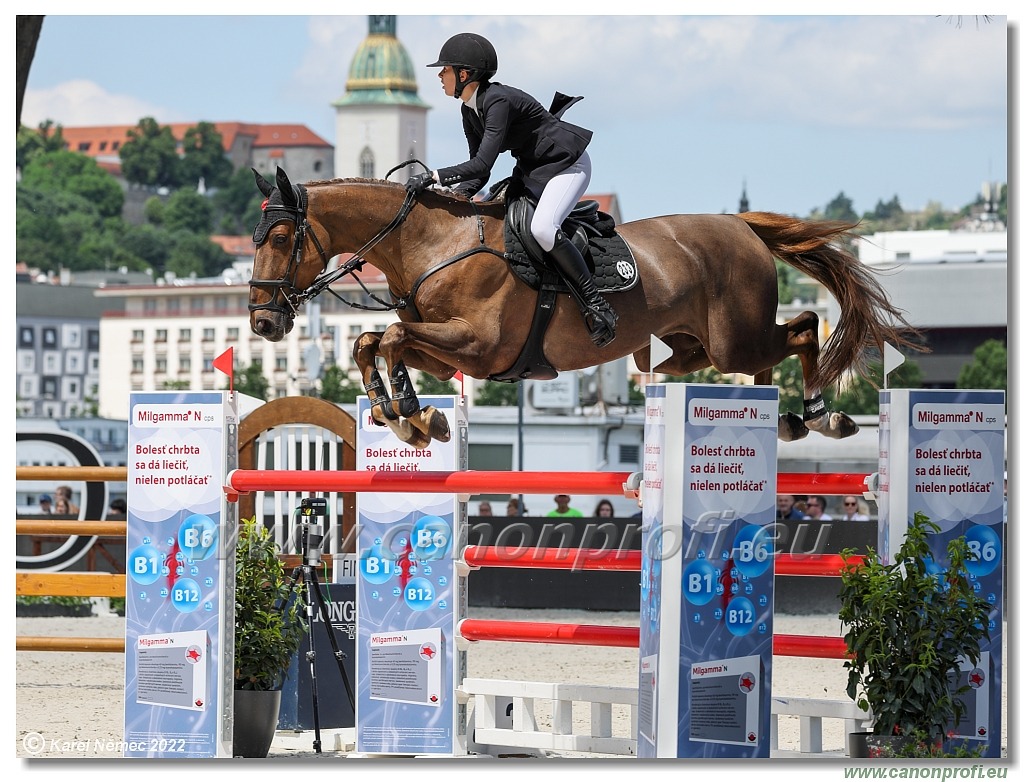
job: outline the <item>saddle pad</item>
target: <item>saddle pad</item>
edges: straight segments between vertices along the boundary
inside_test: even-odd
[[[635,260],[629,247],[621,236],[613,234],[609,236],[586,235],[588,252],[583,253],[593,273],[593,280],[599,291],[606,292],[619,292],[631,289],[639,279]],[[533,289],[539,290],[542,283],[551,285],[561,292],[570,292],[558,273],[545,264],[539,263],[529,256],[523,244],[510,228],[506,220],[505,235],[506,252],[505,256],[513,273]]]

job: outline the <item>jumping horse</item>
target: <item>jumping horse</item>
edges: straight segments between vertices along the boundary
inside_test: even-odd
[[[845,438],[858,430],[849,415],[827,410],[820,393],[849,370],[866,371],[865,348],[912,347],[915,333],[868,269],[839,244],[855,226],[838,221],[807,221],[766,211],[737,214],[671,215],[623,223],[616,229],[634,256],[639,279],[630,289],[607,296],[620,317],[615,340],[601,349],[592,344],[576,304],[565,294],[557,296],[543,343],[543,357],[556,372],[591,367],[632,354],[640,372],[651,371],[651,334],[661,339],[673,352],[656,370],[679,376],[712,366],[721,372],[751,374],[757,384],[771,384],[773,367],[792,354],[800,357],[803,379],[804,415],[788,413],[779,418],[779,439],[795,441],[811,430],[833,438]],[[505,257],[504,203],[478,203],[449,191],[427,191],[413,198],[401,184],[382,180],[342,179],[294,185],[279,167],[274,185],[254,170],[257,186],[266,198],[261,219],[254,232],[255,256],[249,296],[250,326],[254,333],[274,343],[289,333],[301,304],[327,290],[334,281],[370,263],[386,276],[392,301],[378,300],[383,308],[396,310],[399,320],[380,332],[362,333],[352,350],[376,422],[391,428],[401,440],[416,448],[451,438],[447,420],[434,406],[420,407],[407,366],[447,381],[458,371],[478,379],[499,377],[515,364],[530,333],[538,292],[511,272]],[[785,323],[776,323],[778,293],[775,257],[822,284],[837,299],[842,314],[831,336],[820,346],[816,313],[807,310]],[[380,354],[390,382],[390,394],[376,365]],[[332,258],[349,254],[350,259],[331,268]]]

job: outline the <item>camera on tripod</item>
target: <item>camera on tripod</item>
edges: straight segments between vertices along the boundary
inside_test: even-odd
[[[315,567],[321,565],[322,545],[324,534],[324,524],[314,520],[325,518],[327,513],[327,500],[323,498],[303,498],[300,505],[299,539],[304,565]]]

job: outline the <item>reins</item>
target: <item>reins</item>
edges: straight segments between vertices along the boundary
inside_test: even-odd
[[[429,277],[477,253],[487,252],[505,260],[505,254],[486,245],[483,218],[473,200],[469,200],[477,221],[478,245],[455,255],[429,268],[416,279],[407,296],[401,297],[391,291],[393,302],[386,302],[370,291],[357,274],[367,262],[365,255],[399,227],[407,218],[416,202],[416,195],[407,191],[401,207],[391,221],[347,260],[332,271],[327,271],[329,261],[321,243],[309,223],[307,212],[308,197],[305,188],[299,184],[300,197],[298,206],[274,206],[295,215],[295,238],[288,270],[285,277],[279,280],[250,280],[250,286],[275,287],[295,315],[299,306],[326,291],[348,306],[359,309],[373,311],[408,310],[414,319],[421,320],[414,302],[417,291]],[[301,263],[305,236],[307,232],[320,256],[324,269],[305,290],[297,291],[293,283]],[[377,302],[380,306],[364,305],[346,299],[330,287],[336,281],[350,274],[369,298]],[[266,309],[284,311],[275,294],[267,304],[249,304],[249,310]],[[410,163],[417,162],[411,160],[393,168],[387,175]],[[286,287],[293,291],[291,295],[284,291]]]

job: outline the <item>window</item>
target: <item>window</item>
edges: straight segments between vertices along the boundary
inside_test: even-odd
[[[191,328],[182,328],[179,332],[179,342],[190,342],[191,340],[192,332]]]
[[[364,178],[374,178],[375,166],[374,156],[369,147],[365,147],[361,153],[359,163],[360,176]]]
[[[191,372],[191,357],[179,357],[179,371],[184,372]]]
[[[207,373],[213,372],[214,369],[213,364],[213,360],[214,360],[212,356],[204,356],[202,360],[202,372]]]
[[[155,330],[155,342],[167,342],[167,329],[163,328]]]
[[[141,329],[133,329],[132,334],[131,341],[135,343],[140,343],[144,341],[144,331]]]
[[[47,374],[57,374],[61,373],[61,353],[54,351],[44,353],[42,358],[43,368],[43,372]]]
[[[90,354],[87,360],[89,374],[99,374],[99,362],[100,358],[98,352],[93,354]]]
[[[166,373],[167,369],[167,359],[162,357],[156,359],[156,364],[155,371],[158,373]]]
[[[132,364],[131,369],[132,373],[142,373],[144,368],[143,358],[132,358]]]
[[[280,371],[287,371],[287,356],[276,356],[275,359],[275,370]]]
[[[65,324],[62,328],[62,343],[64,348],[80,348],[82,338],[80,325],[76,324]]]
[[[32,327],[23,326],[19,330],[19,347],[30,347],[34,346],[35,340],[35,333]]]
[[[225,313],[228,309],[228,298],[222,295],[218,295],[215,299],[215,311],[219,313]]]
[[[204,308],[204,299],[200,296],[192,296],[190,299],[190,310],[192,314],[198,314],[203,312]]]
[[[53,377],[44,377],[42,380],[42,395],[44,399],[55,399],[57,394],[57,378]]]
[[[107,147],[107,143],[106,141],[102,141],[100,142],[99,143],[99,151],[106,151]]]
[[[167,311],[169,315],[176,315],[180,313],[181,306],[180,305],[180,298],[175,297],[167,299]]]
[[[116,140],[112,142],[111,147],[112,151],[116,151],[118,150],[120,146],[120,142]]]
[[[80,374],[83,372],[82,357],[80,352],[69,352],[65,354],[65,374]]]
[[[157,311],[157,302],[155,298],[150,297],[144,299],[144,312],[148,314],[155,314]]]
[[[99,350],[99,329],[91,329],[87,331],[87,349],[92,350]]]
[[[348,329],[349,337],[354,338],[358,337],[362,332],[362,328],[361,324],[350,324]]]
[[[229,327],[227,330],[227,335],[226,337],[229,342],[237,341],[239,337],[239,327]]]
[[[640,456],[640,446],[636,444],[619,444],[619,462],[622,464],[639,464]]]
[[[57,348],[57,332],[56,328],[50,327],[44,327],[42,330],[42,342],[44,348]]]
[[[19,350],[17,353],[17,373],[34,373],[36,364],[36,356],[34,352],[26,350]]]
[[[215,328],[204,328],[202,332],[202,340],[205,342],[210,342],[214,341],[215,337]]]
[[[86,153],[90,150],[91,144],[90,142],[79,142],[77,149],[78,152],[82,153]]]

